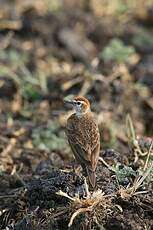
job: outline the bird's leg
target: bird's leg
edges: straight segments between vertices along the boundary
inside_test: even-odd
[[[72,163],[72,170],[75,175],[75,160],[73,160]]]
[[[74,160],[72,162],[72,169],[74,174],[79,175],[80,175],[81,170],[81,166]]]
[[[89,198],[91,194],[90,195],[89,188],[87,182],[86,177],[84,177],[84,186],[86,194],[86,198]]]
[[[75,181],[77,177],[80,177],[81,173],[80,174],[81,168],[81,166],[77,164],[77,163],[74,159],[71,163],[73,176],[73,180]]]

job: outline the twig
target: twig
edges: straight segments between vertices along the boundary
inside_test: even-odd
[[[73,222],[76,217],[77,216],[82,213],[84,213],[88,211],[92,211],[92,207],[89,207],[85,208],[81,208],[74,212],[70,219],[68,226],[69,227],[71,227],[73,223]]]
[[[63,196],[71,200],[71,201],[75,201],[77,199],[75,198],[70,197],[67,193],[66,193],[60,190],[59,191],[55,193],[58,195]]]
[[[1,30],[5,29],[16,30],[20,30],[22,27],[22,22],[18,20],[19,21],[15,20],[17,21],[13,20],[15,21],[9,20],[2,20],[0,23],[0,28]]]
[[[127,134],[128,138],[128,139],[132,141],[133,144],[136,139],[136,136],[133,124],[131,117],[128,113],[126,119]]]
[[[12,175],[19,181],[20,181],[21,184],[25,187],[26,187],[26,185],[22,178],[20,177],[16,170],[16,165],[15,165],[12,170],[11,175]]]
[[[151,141],[150,147],[148,153],[145,164],[143,170],[145,171],[148,166],[149,159],[151,154],[151,151],[153,147],[153,141]]]
[[[104,208],[106,208],[106,206],[105,202],[110,200],[105,198],[111,197],[117,194],[111,194],[104,196],[104,192],[103,194],[102,190],[98,190],[92,193],[92,195],[90,192],[90,196],[89,198],[81,199],[79,197],[75,196],[74,198],[70,197],[67,193],[65,193],[60,190],[60,191],[55,194],[57,194],[66,197],[72,201],[72,208],[75,209],[76,209],[74,213],[72,215],[69,222],[68,227],[70,227],[73,223],[74,220],[79,214],[84,213],[89,211],[93,211],[93,208],[99,204],[100,202],[104,201],[104,205],[103,203]]]
[[[99,160],[111,171],[116,172],[116,170],[112,167],[101,157],[99,157]]]
[[[1,156],[3,157],[7,155],[12,151],[16,144],[16,138],[11,138],[9,143],[5,149],[1,152]]]
[[[134,185],[133,186],[134,192],[139,188],[142,183],[146,178],[149,174],[153,167],[153,161],[150,166],[146,171],[147,172],[144,172],[143,176],[138,178]]]
[[[64,209],[65,210],[62,210],[54,214],[52,214],[52,218],[57,219],[61,214],[62,216],[66,213],[67,213],[68,210]]]
[[[153,167],[153,161],[149,168],[145,171],[142,177],[140,176],[136,179],[133,185],[134,186],[132,186],[128,188],[128,187],[125,189],[121,188],[119,191],[122,198],[128,197],[132,197],[130,196],[141,194],[149,192],[147,191],[140,191],[136,192],[136,191],[140,186],[149,174]]]
[[[0,50],[2,50],[6,49],[9,45],[14,34],[14,33],[15,32],[11,31],[6,35],[8,36],[4,36],[6,37],[1,41],[0,48]]]

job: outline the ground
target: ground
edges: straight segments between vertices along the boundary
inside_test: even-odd
[[[26,1],[16,0],[12,2],[0,0],[0,36],[1,40],[0,49],[0,183],[0,229],[14,230],[85,229],[102,229],[111,230],[115,229],[142,230],[149,230],[153,229],[153,122],[153,71],[152,67],[153,57],[153,13],[153,1],[123,1],[117,0],[111,1],[95,0],[88,1],[82,0],[76,1],[62,0],[52,1],[48,0]],[[101,137],[101,146],[100,157],[97,168],[97,184],[94,192],[86,183],[80,170],[74,170],[75,163],[64,132],[66,119],[72,112],[63,104],[63,99],[74,95],[83,95],[90,100],[92,110],[97,118]]]

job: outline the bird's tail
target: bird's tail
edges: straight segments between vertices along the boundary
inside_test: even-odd
[[[93,189],[94,187],[95,189],[96,181],[96,176],[95,171],[93,171],[87,167],[86,168],[87,173],[89,181],[89,182]]]

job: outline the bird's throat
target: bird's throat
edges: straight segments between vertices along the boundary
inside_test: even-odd
[[[90,111],[88,110],[87,110],[84,112],[80,111],[82,112],[78,111],[74,114],[79,118],[83,117],[85,115]]]

